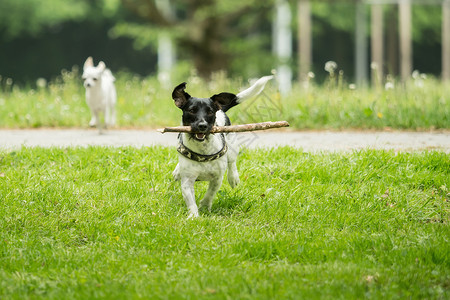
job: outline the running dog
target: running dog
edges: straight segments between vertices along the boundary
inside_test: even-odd
[[[105,127],[114,126],[116,121],[115,105],[117,100],[116,90],[114,84],[115,79],[110,70],[106,68],[105,62],[100,61],[97,66],[94,66],[92,57],[88,57],[84,64],[82,78],[84,81],[84,86],[86,89],[86,101],[91,111],[92,118],[88,124],[92,127],[96,126],[101,134],[102,133],[103,126],[100,118],[102,114],[104,118]]]
[[[264,89],[265,85],[274,76],[265,76],[256,81],[252,86],[236,95],[224,92],[214,95],[209,98],[198,98],[190,96],[185,90],[187,86],[185,82],[175,87],[172,94],[175,105],[182,110],[182,125],[192,127],[192,133],[180,133],[179,138],[178,150],[179,161],[173,173],[174,179],[181,182],[181,188],[183,197],[189,210],[189,218],[199,217],[198,208],[195,198],[194,187],[195,181],[209,181],[209,187],[204,197],[200,202],[200,208],[211,210],[212,202],[221,185],[224,174],[228,166],[227,180],[232,188],[236,187],[240,181],[236,164],[239,148],[234,133],[221,134],[211,134],[210,132],[213,126],[231,126],[230,120],[226,114],[229,109],[258,94]]]

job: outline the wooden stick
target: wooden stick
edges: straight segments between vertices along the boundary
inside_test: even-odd
[[[265,130],[275,128],[288,127],[289,123],[286,121],[278,121],[274,122],[268,122],[245,124],[241,125],[219,126],[214,126],[210,132],[213,133],[218,133],[241,132],[250,131]],[[168,127],[161,129],[157,130],[162,133],[171,132],[179,132],[192,133],[192,130],[190,126],[179,126],[175,127]]]

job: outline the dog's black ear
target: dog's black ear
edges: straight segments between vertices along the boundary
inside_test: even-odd
[[[186,82],[184,82],[175,87],[172,93],[172,97],[177,107],[182,108],[187,102],[190,97],[191,99],[191,96],[187,93],[185,92],[186,86]]]
[[[221,109],[225,112],[230,108],[238,104],[237,100],[238,100],[236,95],[231,93],[223,92],[222,93],[213,95],[211,98]]]

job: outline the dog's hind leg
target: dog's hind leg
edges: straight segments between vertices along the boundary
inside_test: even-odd
[[[220,187],[221,186],[222,176],[221,176],[209,182],[209,186],[207,191],[204,197],[200,202],[200,206],[201,208],[205,208],[209,211],[211,210],[212,202]]]
[[[111,97],[107,102],[107,104],[105,108],[105,122],[108,127],[111,127],[115,125],[116,121],[115,101],[115,100],[112,95]]]
[[[198,208],[196,204],[195,197],[194,188],[195,178],[187,177],[183,177],[185,178],[181,178],[181,188],[183,197],[188,208],[190,212],[188,219],[193,218],[194,218],[199,216],[198,212]]]
[[[94,114],[93,114],[89,123],[89,126],[92,127],[96,127],[97,121],[97,120]]]
[[[115,104],[112,102],[110,105],[110,120],[109,125],[111,126],[115,126],[116,122],[116,113]]]
[[[110,114],[109,121],[109,125],[111,126],[115,126],[116,124],[116,110],[117,94],[114,85],[113,85],[108,105],[110,110],[109,113]]]
[[[105,108],[104,115],[105,128],[110,127],[111,123],[111,114],[110,101],[107,101]]]
[[[99,132],[99,134],[102,134],[103,132],[102,123],[100,119],[100,113],[97,109],[94,113],[94,117],[92,118],[95,118],[95,124]]]

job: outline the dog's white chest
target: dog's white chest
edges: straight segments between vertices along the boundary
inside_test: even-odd
[[[225,156],[210,162],[199,162],[193,161],[179,154],[179,163],[177,167],[180,177],[189,177],[194,178],[197,180],[206,181],[210,181],[222,177],[225,171],[227,164],[227,159]]]

